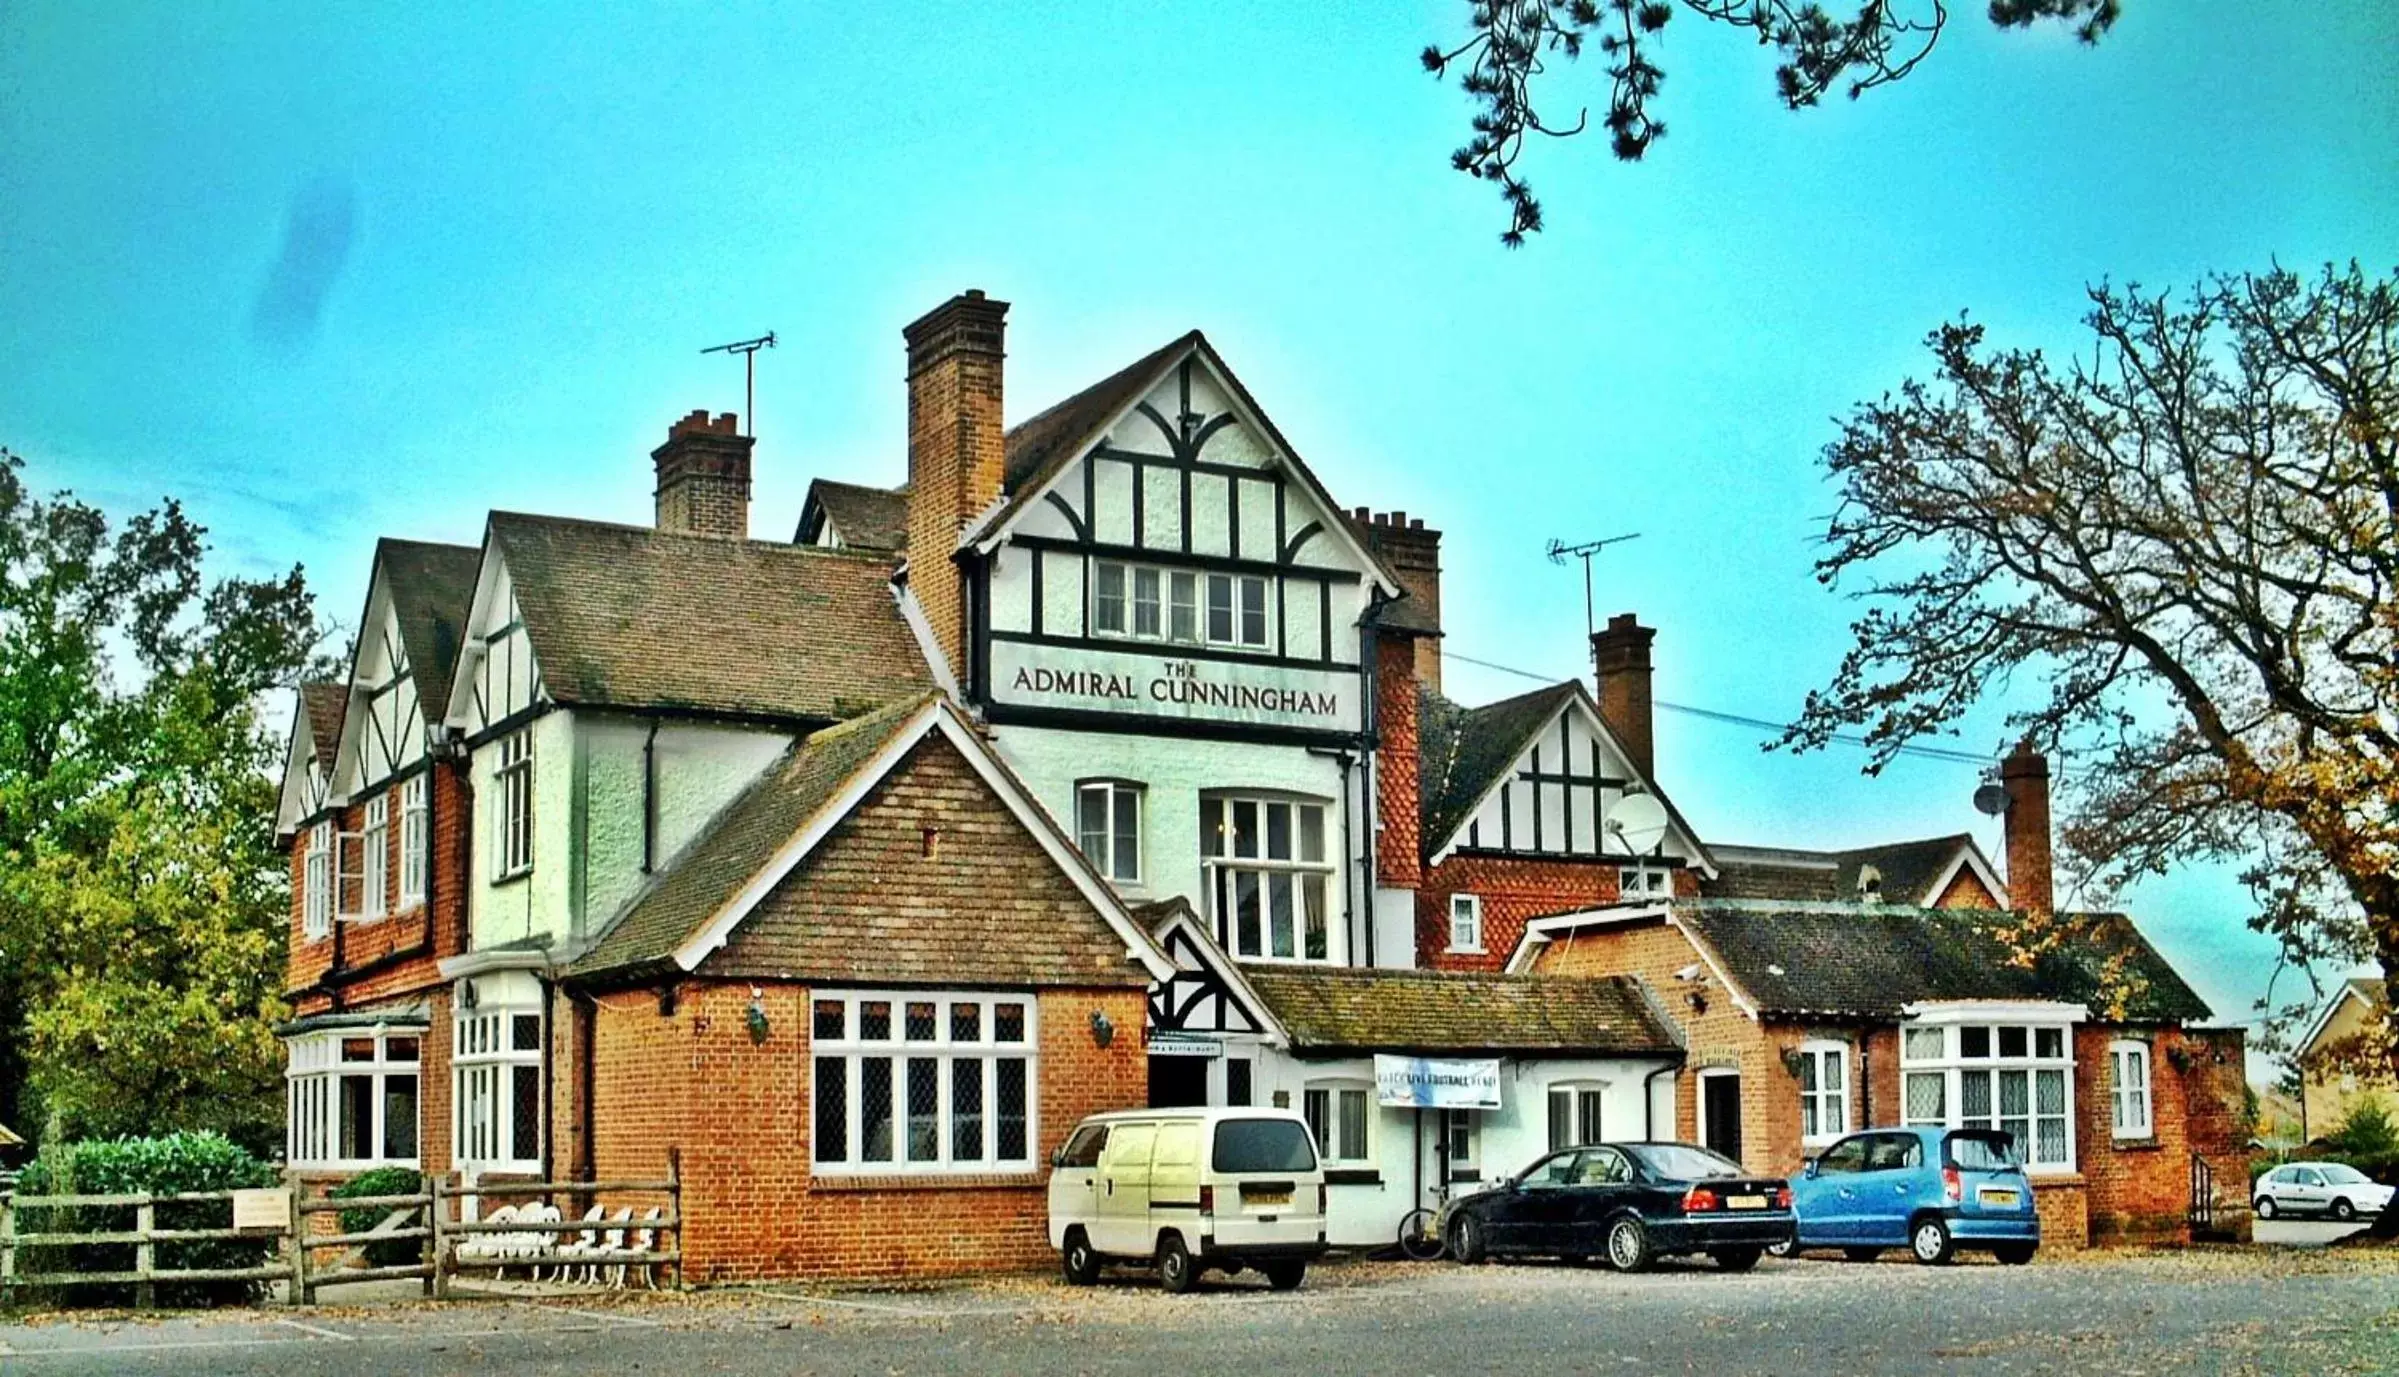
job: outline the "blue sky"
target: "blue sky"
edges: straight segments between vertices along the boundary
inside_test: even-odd
[[[1808,540],[1830,503],[1814,460],[1838,412],[1921,368],[1924,332],[1967,309],[2007,340],[2072,347],[2084,285],[2358,257],[2379,272],[2399,258],[2399,8],[2347,0],[2291,11],[2228,0],[2136,0],[2097,50],[2057,33],[1999,35],[1965,4],[1936,56],[1903,85],[1796,116],[1772,102],[1769,54],[1682,14],[1665,37],[1667,135],[1641,167],[1618,166],[1596,139],[1542,146],[1528,165],[1552,228],[1517,254],[1497,248],[1498,198],[1445,168],[1469,107],[1415,68],[1417,47],[1455,34],[1462,4],[480,6],[476,19],[442,19],[431,6],[104,6],[19,0],[0,11],[0,442],[28,457],[34,478],[125,509],[176,493],[212,528],[228,568],[306,564],[333,616],[353,619],[376,534],[473,541],[492,506],[646,521],[649,449],[683,410],[740,406],[740,369],[699,347],[775,329],[782,345],[761,360],[756,530],[788,532],[811,475],[895,482],[904,460],[899,326],[961,287],[1011,300],[1010,414],[1023,417],[1192,325],[1203,327],[1341,499],[1422,514],[1444,531],[1451,650],[1560,677],[1583,669],[1580,577],[1543,559],[1544,543],[1641,531],[1599,565],[1601,613],[1632,608],[1657,626],[1661,698],[1779,719],[1833,666],[1852,608],[1812,583]],[[1723,841],[1837,844],[1974,827],[1972,766],[1910,759],[1867,781],[1854,752],[1763,756],[1747,733],[1668,714],[1658,725],[1665,782],[1704,833]],[[2143,886],[2135,911],[2227,1017],[2245,1017],[2264,970],[2228,878],[2202,871]],[[1452,694],[1482,701],[1524,682],[1453,662]],[[1559,75],[1551,100],[1605,102],[1597,63]],[[1995,715],[1959,744],[1995,746]]]

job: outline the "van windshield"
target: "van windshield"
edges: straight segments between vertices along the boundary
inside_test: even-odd
[[[1227,1119],[1217,1124],[1211,1168],[1217,1173],[1304,1172],[1315,1169],[1316,1157],[1305,1126],[1295,1121],[1279,1119]]]
[[[1980,1133],[1957,1132],[1947,1138],[1947,1152],[1952,1163],[1962,1169],[1985,1171],[2005,1171],[2016,1167],[2012,1135],[1998,1132]]]

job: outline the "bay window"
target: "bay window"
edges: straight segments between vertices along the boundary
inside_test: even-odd
[[[1901,1031],[1902,1114],[1906,1124],[1993,1129],[2013,1135],[2017,1154],[2031,1172],[2071,1171],[2074,1161],[2070,1028],[2064,1024],[1904,1024]]]
[[[1800,1092],[1802,1144],[1825,1142],[1845,1134],[1849,1129],[1847,1060],[1849,1049],[1846,1043],[1830,1040],[1807,1041],[1798,1049],[1797,1076]]]
[[[369,800],[364,809],[364,823],[360,839],[361,849],[360,914],[365,919],[379,918],[387,914],[390,876],[390,846],[389,791]]]
[[[812,1002],[812,1160],[827,1174],[937,1174],[1032,1170],[1037,1131],[1037,1010],[1030,997],[911,991],[823,994]]]
[[[2150,1048],[2148,1043],[2133,1039],[2120,1039],[2111,1043],[2109,1051],[2113,1137],[2121,1139],[2149,1138],[2154,1134],[2150,1086]]]
[[[461,1009],[456,1019],[453,1067],[455,1154],[461,1163],[484,1168],[539,1169],[545,1119],[542,1084],[544,1018],[538,1006]]]
[[[296,1168],[349,1170],[418,1164],[421,1033],[417,1029],[389,1030],[376,1028],[299,1034],[287,1039],[287,1157]]]
[[[1143,793],[1140,785],[1126,781],[1096,780],[1079,782],[1076,787],[1076,820],[1079,845],[1094,867],[1113,882],[1139,882],[1141,875],[1140,817]]]
[[[1370,1126],[1372,1121],[1373,1093],[1369,1086],[1334,1083],[1311,1084],[1303,1089],[1303,1114],[1326,1166],[1371,1162]]]
[[[1325,840],[1325,808],[1323,803],[1276,797],[1210,794],[1201,798],[1203,872],[1216,940],[1238,959],[1329,961],[1328,891],[1332,872]]]
[[[332,826],[329,822],[319,822],[308,829],[303,867],[303,920],[305,936],[311,939],[323,938],[330,933],[334,904],[334,842]]]
[[[400,907],[404,911],[422,904],[427,894],[429,874],[429,777],[422,772],[405,781],[401,789],[400,869],[399,885]]]

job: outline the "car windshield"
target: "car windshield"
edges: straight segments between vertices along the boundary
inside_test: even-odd
[[[1626,1151],[1639,1158],[1653,1176],[1669,1180],[1701,1180],[1745,1175],[1744,1169],[1736,1162],[1703,1148],[1678,1144],[1654,1144],[1625,1147]]]
[[[2012,1139],[2009,1135],[1996,1133],[1954,1133],[1947,1139],[1947,1150],[1951,1161],[1958,1167],[1969,1170],[1996,1171],[2010,1170],[2017,1165],[2014,1157]]]
[[[1316,1158],[1306,1127],[1297,1121],[1278,1119],[1227,1119],[1217,1125],[1212,1162],[1215,1172],[1232,1174],[1260,1172],[1306,1172],[1316,1167]]]
[[[2372,1179],[2352,1167],[2342,1164],[2325,1164],[2317,1168],[2329,1183],[2343,1185],[2370,1184]]]

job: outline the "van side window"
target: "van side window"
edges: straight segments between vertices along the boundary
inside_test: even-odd
[[[1060,1165],[1065,1167],[1084,1168],[1096,1167],[1108,1138],[1108,1125],[1086,1125],[1074,1134],[1063,1150]]]

